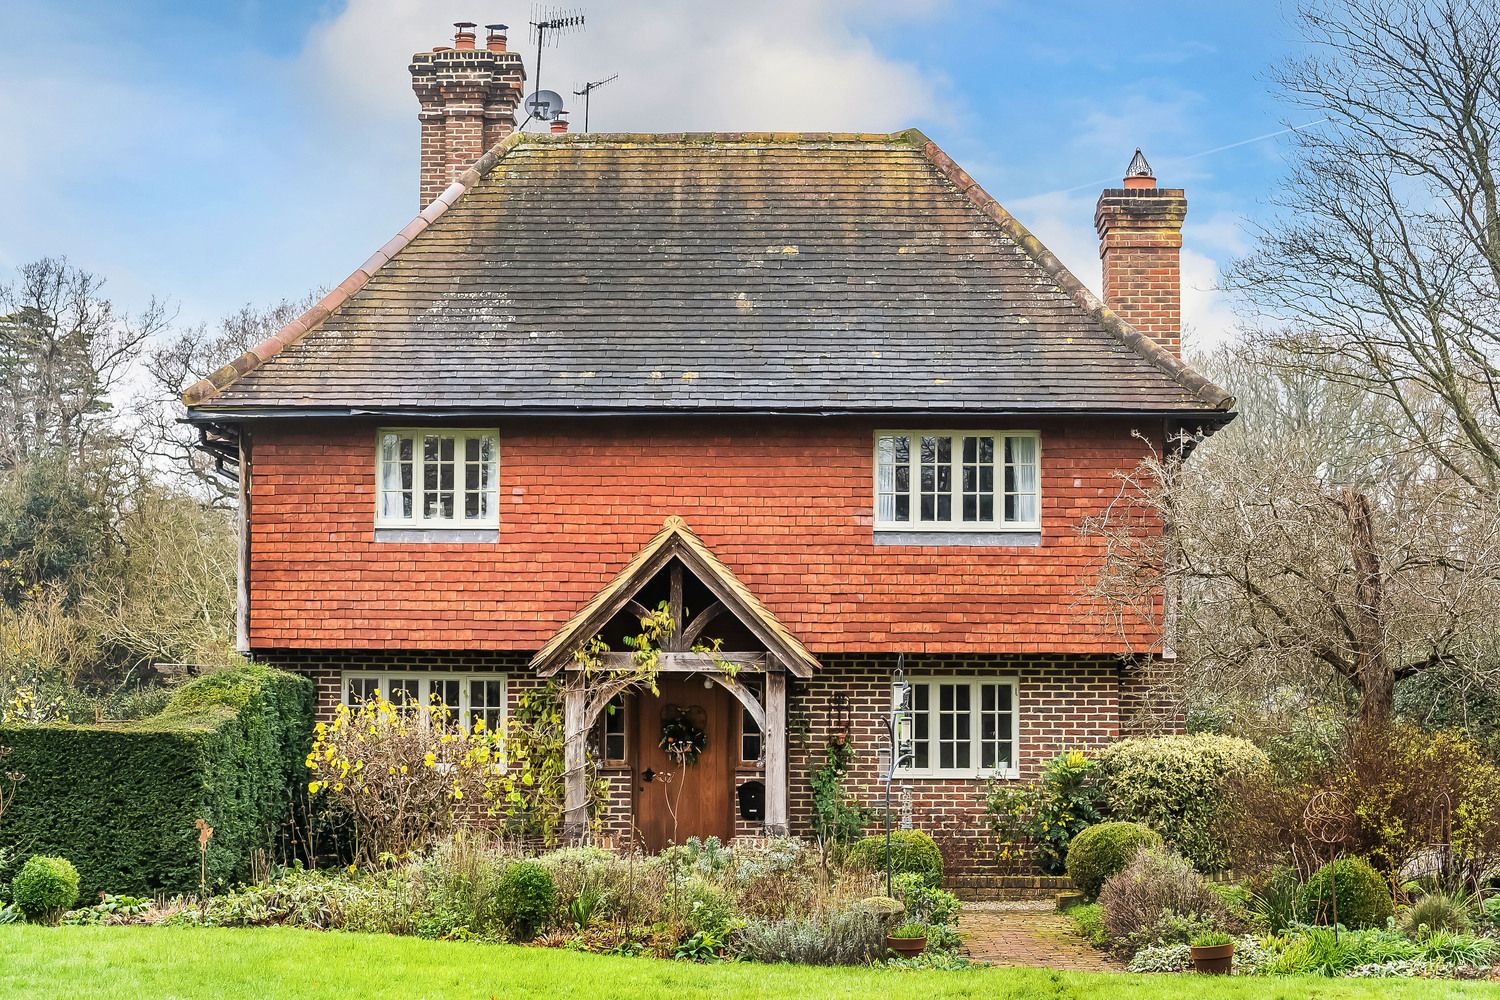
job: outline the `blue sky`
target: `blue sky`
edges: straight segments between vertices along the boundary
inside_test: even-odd
[[[1143,147],[1163,184],[1187,187],[1190,205],[1184,255],[1186,316],[1206,340],[1222,335],[1234,323],[1229,305],[1213,288],[1219,268],[1245,248],[1244,221],[1261,217],[1283,171],[1283,137],[1200,155],[1283,127],[1267,71],[1294,48],[1294,30],[1280,6],[1261,2],[1169,3],[974,0],[577,0],[590,26],[544,55],[545,85],[567,92],[586,79],[621,74],[593,103],[594,129],[662,130],[726,128],[886,130],[915,125],[926,131],[1088,282],[1098,287],[1092,208],[1100,186],[1119,177],[1137,144]],[[43,254],[61,254],[106,277],[118,303],[135,308],[153,293],[177,302],[182,322],[209,320],[238,307],[335,285],[416,212],[417,129],[405,57],[448,40],[453,20],[526,22],[531,0],[108,0],[6,0],[0,7],[0,273]]]

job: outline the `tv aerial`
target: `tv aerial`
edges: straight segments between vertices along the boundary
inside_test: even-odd
[[[546,121],[555,120],[562,107],[561,97],[555,92],[542,89],[542,58],[544,46],[556,43],[561,34],[584,29],[585,17],[581,11],[539,6],[533,8],[530,29],[537,46],[535,70],[535,85],[537,89],[524,101],[530,116]],[[547,116],[533,109],[533,104],[548,111]],[[551,101],[543,101],[544,94]]]
[[[614,74],[608,78],[583,84],[582,89],[573,91],[575,96],[583,96],[585,105],[583,129],[585,133],[589,131],[589,110],[592,91],[618,79],[619,74]]]

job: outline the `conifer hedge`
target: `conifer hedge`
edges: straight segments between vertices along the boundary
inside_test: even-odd
[[[307,679],[255,664],[201,677],[178,690],[161,714],[139,721],[90,725],[11,725],[0,728],[0,744],[14,749],[4,766],[26,776],[0,820],[0,846],[5,847],[7,868],[0,871],[0,887],[8,886],[16,868],[35,854],[64,856],[79,869],[82,899],[89,902],[101,892],[141,895],[197,891],[200,881],[199,818],[214,828],[206,850],[207,885],[213,890],[247,878],[251,851],[268,846],[287,817],[293,784],[300,781],[312,728],[313,688]]]

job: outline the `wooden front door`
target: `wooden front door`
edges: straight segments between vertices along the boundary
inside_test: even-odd
[[[716,836],[727,841],[733,834],[733,771],[737,748],[733,697],[716,683],[706,690],[702,676],[659,675],[660,697],[644,692],[638,698],[637,751],[635,757],[635,796],[637,833],[650,852],[692,837]],[[664,722],[685,714],[705,735],[704,745],[696,764],[682,766],[660,746]]]

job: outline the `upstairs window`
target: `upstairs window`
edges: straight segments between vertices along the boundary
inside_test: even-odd
[[[1040,526],[1039,465],[1039,435],[1031,432],[947,431],[901,431],[877,433],[875,478],[876,528],[907,530],[1038,530]]]
[[[491,528],[498,526],[498,432],[490,430],[420,429],[383,429],[377,433],[377,527]]]

